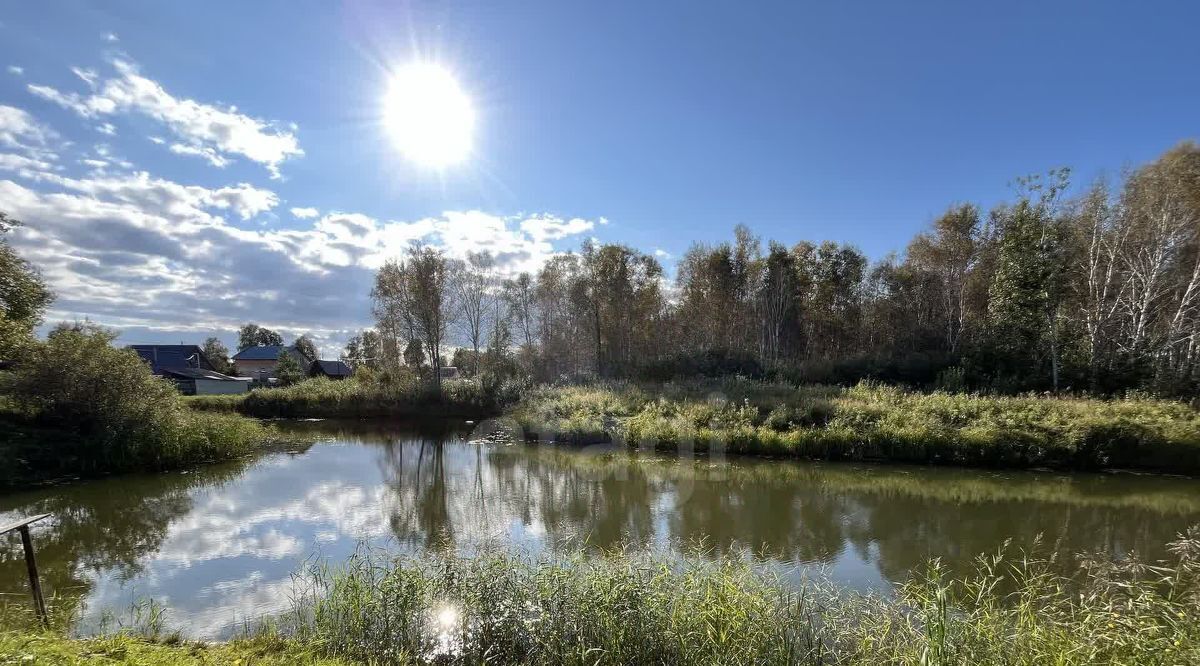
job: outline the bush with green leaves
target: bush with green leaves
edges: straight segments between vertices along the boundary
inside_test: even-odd
[[[44,342],[31,345],[5,387],[12,410],[5,419],[14,423],[0,441],[15,464],[9,470],[15,477],[22,470],[33,476],[63,475],[91,475],[132,470],[162,470],[247,454],[268,439],[268,433],[260,423],[237,415],[196,413],[186,408],[173,383],[152,374],[146,363],[133,350],[113,348],[112,333],[87,325],[58,328]]]
[[[20,223],[0,211],[0,361],[10,361],[16,359],[33,340],[32,332],[35,326],[41,322],[42,313],[54,297],[36,269],[16,253],[5,238],[5,234]]]

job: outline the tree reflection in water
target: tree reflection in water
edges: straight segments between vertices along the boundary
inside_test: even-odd
[[[374,422],[295,424],[333,440],[297,456],[273,456],[181,474],[129,476],[0,496],[0,519],[49,511],[55,520],[34,532],[46,592],[112,604],[128,591],[171,598],[171,615],[208,629],[285,603],[289,575],[314,551],[335,560],[352,551],[359,538],[387,539],[409,553],[441,548],[467,552],[483,544],[525,549],[604,550],[627,545],[678,548],[700,543],[712,554],[744,554],[788,564],[821,565],[844,583],[870,586],[901,579],[929,558],[938,556],[952,572],[964,572],[977,554],[997,549],[1006,539],[1027,547],[1041,534],[1047,547],[1060,552],[1063,569],[1073,566],[1073,554],[1086,551],[1157,558],[1176,533],[1200,521],[1200,493],[1194,480],[1116,475],[1072,475],[888,466],[819,464],[743,459],[689,459],[612,449],[475,443],[468,424],[445,422],[397,425]],[[0,544],[0,592],[25,604],[27,593],[19,541],[10,537]]]
[[[0,497],[0,523],[5,517],[49,513],[54,517],[34,529],[34,538],[43,589],[48,596],[75,600],[86,596],[92,589],[91,574],[107,571],[122,579],[132,579],[142,571],[145,558],[159,549],[172,522],[188,514],[193,508],[192,489],[218,487],[240,476],[249,465],[247,460],[208,467],[183,474],[132,475],[66,486],[55,486]],[[20,543],[13,534],[0,543],[0,594],[23,599],[27,596],[26,570]]]

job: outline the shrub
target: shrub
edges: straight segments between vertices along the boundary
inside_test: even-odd
[[[32,476],[44,475],[48,472],[86,475],[133,470],[160,470],[243,455],[267,439],[267,433],[259,423],[234,415],[200,414],[187,410],[172,383],[154,375],[134,351],[111,347],[111,334],[98,329],[76,327],[57,330],[45,342],[31,346],[7,387],[15,414],[9,413],[13,428],[4,440],[9,452]]]

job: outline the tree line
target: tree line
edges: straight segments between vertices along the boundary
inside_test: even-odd
[[[953,204],[903,250],[874,262],[850,244],[764,242],[740,225],[731,241],[714,245],[696,244],[680,259],[675,280],[668,283],[656,258],[626,245],[585,242],[579,251],[554,256],[539,272],[502,279],[487,253],[456,261],[422,245],[380,268],[371,294],[376,327],[352,338],[343,358],[353,365],[384,369],[424,365],[437,377],[451,339],[460,342],[453,363],[467,373],[522,373],[541,381],[580,376],[665,378],[703,374],[775,375],[796,381],[851,382],[868,378],[932,387],[1009,391],[1070,390],[1112,393],[1135,389],[1170,395],[1195,394],[1200,350],[1200,146],[1185,141],[1153,161],[1070,194],[1068,169],[1020,179],[1013,199],[986,212],[971,203]]]

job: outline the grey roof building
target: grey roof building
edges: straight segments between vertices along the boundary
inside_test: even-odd
[[[135,344],[128,347],[132,349],[150,365],[153,373],[161,375],[165,369],[188,368],[199,368],[207,370],[216,370],[198,345],[163,345]]]
[[[195,345],[146,345],[141,344],[128,346],[149,364],[153,373],[172,380],[183,394],[190,395],[224,394],[241,393],[249,390],[249,381],[233,377],[217,372],[200,347]]]
[[[342,379],[350,377],[353,373],[349,365],[339,360],[317,360],[312,363],[310,370],[310,376],[324,376],[333,379]]]

